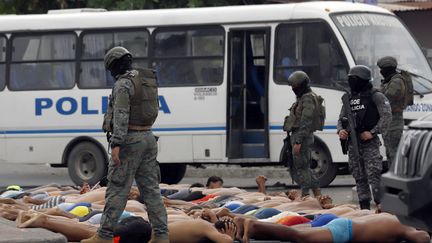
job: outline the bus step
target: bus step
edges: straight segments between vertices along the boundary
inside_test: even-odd
[[[256,129],[258,130],[248,130],[243,132],[243,137],[242,142],[246,144],[260,144],[264,143],[264,130]]]
[[[265,154],[265,147],[263,143],[248,143],[242,145],[243,153],[243,157],[246,158],[263,158]]]

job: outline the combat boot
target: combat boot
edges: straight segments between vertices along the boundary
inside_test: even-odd
[[[157,236],[153,231],[152,234],[150,241],[147,243],[169,243],[169,239],[168,235],[165,235]]]
[[[170,242],[168,238],[158,238],[152,237],[152,239],[148,242],[151,243],[168,243]]]
[[[321,195],[321,190],[319,188],[316,188],[312,189],[313,194],[315,198],[317,198],[321,196],[322,194]]]
[[[96,234],[91,237],[91,238],[83,240],[81,240],[81,243],[112,243],[113,240],[111,239],[107,240],[109,239],[105,239],[101,238],[96,232]]]
[[[364,201],[359,201],[360,209],[366,209],[370,210],[370,201],[368,200],[362,200]]]

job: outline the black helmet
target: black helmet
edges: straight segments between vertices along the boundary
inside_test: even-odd
[[[377,62],[378,67],[382,69],[385,68],[396,68],[397,66],[397,60],[393,57],[389,56],[385,56],[385,57],[380,58]]]
[[[369,67],[362,65],[357,65],[353,67],[349,70],[348,77],[350,77],[355,76],[363,80],[371,81],[371,71]]]
[[[111,66],[114,61],[119,59],[126,55],[130,55],[132,57],[131,53],[125,48],[120,46],[116,46],[118,47],[114,47],[107,52],[104,58],[104,64],[106,69],[110,69]]]
[[[301,71],[295,71],[290,75],[288,79],[288,83],[289,85],[294,87],[298,87],[302,85],[309,85],[310,81],[310,79],[308,75],[305,72]]]

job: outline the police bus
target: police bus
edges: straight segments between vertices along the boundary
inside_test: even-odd
[[[162,182],[178,183],[185,174],[186,165],[218,164],[263,165],[281,165],[281,152],[285,135],[282,129],[283,120],[296,97],[286,83],[287,78],[294,70],[303,70],[311,76],[313,90],[325,99],[327,117],[324,130],[316,133],[311,167],[319,177],[322,186],[329,184],[346,164],[347,156],[342,154],[336,131],[336,125],[341,105],[341,96],[347,88],[347,71],[354,65],[363,64],[373,68],[374,84],[379,85],[380,77],[379,70],[375,65],[378,58],[388,55],[396,57],[401,67],[417,74],[413,79],[416,92],[415,105],[408,108],[404,114],[407,119],[414,119],[431,110],[432,73],[424,55],[416,42],[399,19],[389,12],[376,6],[345,2],[310,2],[306,3],[185,9],[118,11],[74,10],[54,11],[47,14],[18,16],[10,15],[0,17],[0,160],[15,163],[47,163],[68,168],[71,179],[78,184],[84,181],[95,183],[106,174],[108,157],[107,142],[101,128],[103,114],[107,111],[109,93],[114,81],[103,65],[103,57],[107,50],[118,45],[126,47],[134,55],[134,66],[153,68],[158,74],[160,112],[153,131],[160,137],[158,160],[161,164]]]

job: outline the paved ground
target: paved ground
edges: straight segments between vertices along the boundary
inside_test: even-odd
[[[185,177],[180,183],[190,184],[195,182],[199,182],[205,184],[208,177],[212,175],[221,176],[224,180],[225,187],[240,187],[250,191],[257,191],[255,180],[256,175],[263,175],[268,178],[267,185],[269,191],[284,191],[296,187],[291,182],[289,175],[285,168],[281,167],[260,167],[244,168],[236,166],[209,166],[205,169],[189,167]],[[52,183],[56,183],[62,185],[71,185],[72,183],[67,173],[67,168],[52,168],[47,165],[35,165],[2,163],[0,173],[0,190],[9,185],[19,185],[23,187],[32,187]],[[16,228],[15,223],[0,218],[0,243],[33,243],[46,242],[61,243],[66,242],[65,238],[61,235],[42,229],[20,229]],[[331,196],[336,204],[352,203],[352,187],[354,182],[351,176],[338,176],[336,180],[327,188],[323,188],[323,193]],[[276,242],[274,241],[255,241],[256,243],[261,242]]]

